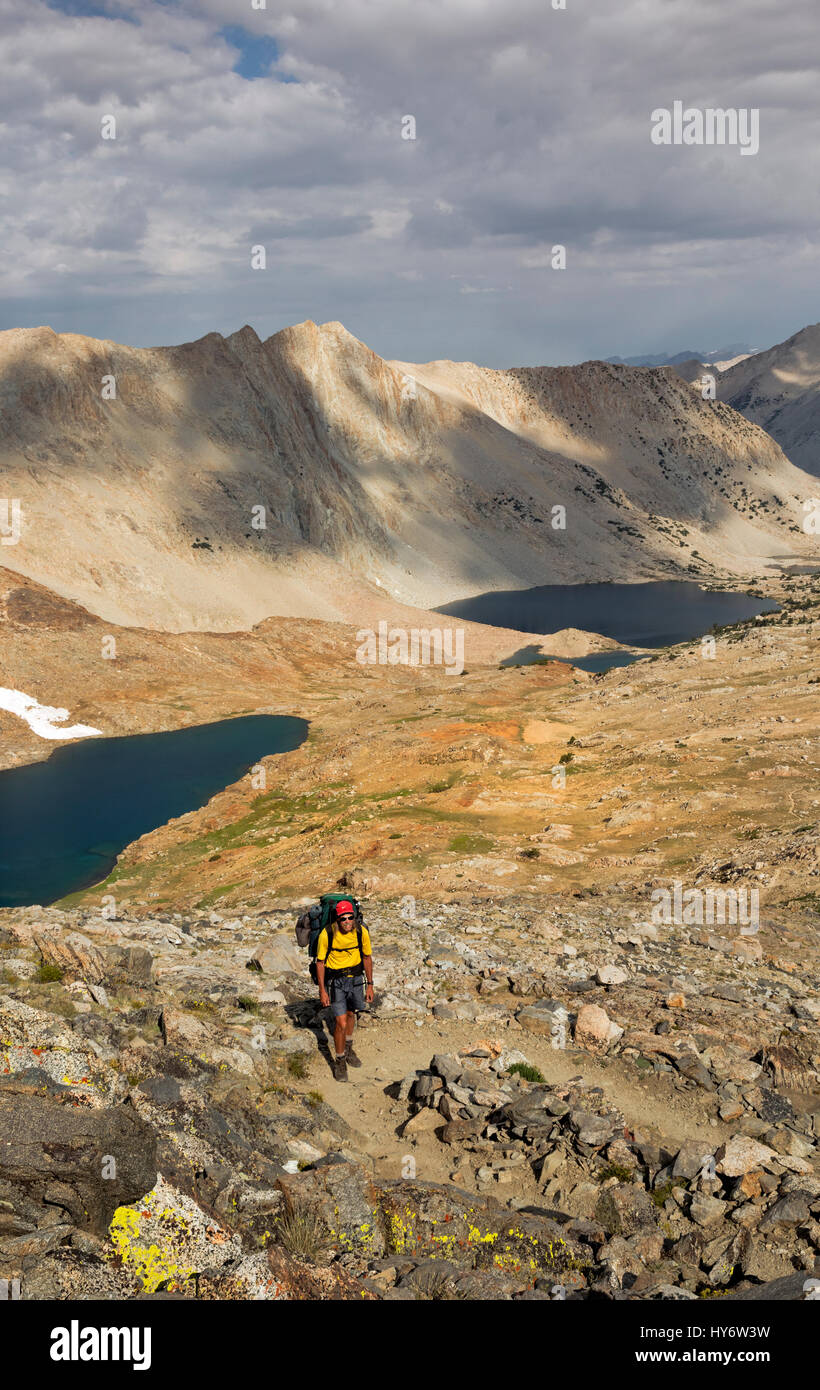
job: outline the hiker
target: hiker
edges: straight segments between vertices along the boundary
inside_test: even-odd
[[[335,1060],[333,1070],[336,1081],[347,1082],[347,1064],[357,1067],[362,1065],[352,1046],[356,1014],[364,1010],[365,1004],[373,1002],[372,950],[368,930],[363,924],[357,928],[356,917],[352,901],[342,900],[336,904],[327,926],[320,931],[316,952],[316,975],[321,1006],[331,1008],[334,1021]]]

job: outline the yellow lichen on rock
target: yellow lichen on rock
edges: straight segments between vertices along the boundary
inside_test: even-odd
[[[149,1294],[162,1289],[177,1291],[188,1287],[193,1276],[205,1269],[213,1270],[242,1256],[241,1240],[208,1218],[193,1200],[175,1188],[160,1175],[154,1188],[136,1204],[117,1208],[109,1228],[114,1256],[135,1272]]]
[[[195,1271],[193,1267],[179,1264],[172,1248],[173,1234],[169,1233],[169,1247],[163,1250],[157,1243],[143,1244],[139,1242],[141,1221],[150,1214],[130,1207],[119,1207],[115,1212],[109,1229],[115,1252],[124,1265],[134,1270],[142,1283],[146,1293],[153,1293],[163,1286],[173,1291],[183,1286]],[[178,1218],[178,1213],[167,1210],[163,1213],[173,1233]],[[179,1227],[184,1226],[184,1222],[179,1221]]]

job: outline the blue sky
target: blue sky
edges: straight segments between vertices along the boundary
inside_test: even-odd
[[[253,35],[239,25],[230,25],[219,31],[218,37],[223,38],[239,51],[239,56],[232,69],[248,81],[270,76],[271,65],[275,63],[279,55],[278,46],[274,37]]]
[[[251,323],[263,337],[301,319],[339,320],[382,355],[420,361],[449,356],[499,366],[719,346],[733,340],[763,348],[817,319],[820,154],[815,0],[790,0],[788,14],[767,0],[569,0],[563,13],[537,0],[269,0],[263,12],[239,0],[0,0],[5,79],[0,94],[3,264],[0,268],[0,328],[36,324],[139,344],[182,341]],[[745,159],[737,148],[659,147],[650,142],[651,112],[680,99],[693,105],[760,109],[760,153]],[[268,260],[264,272],[251,269],[251,247],[262,244]],[[566,245],[567,269],[552,269],[553,245]],[[101,121],[116,116],[116,140],[102,140]],[[403,139],[408,114],[415,118],[415,140]]]
[[[127,11],[107,3],[93,3],[93,0],[47,0],[48,8],[73,17],[102,17],[109,18],[114,17],[126,19],[130,18]]]

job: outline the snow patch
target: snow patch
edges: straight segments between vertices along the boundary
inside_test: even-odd
[[[0,708],[5,710],[27,721],[33,732],[44,739],[72,739],[103,735],[101,730],[80,724],[56,728],[69,718],[69,710],[41,705],[36,699],[14,689],[0,687]]]

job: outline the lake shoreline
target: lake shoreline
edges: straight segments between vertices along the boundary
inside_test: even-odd
[[[175,819],[201,809],[216,795],[254,770],[263,793],[267,788],[267,772],[260,760],[299,748],[307,739],[309,722],[295,716],[250,715],[167,731],[82,740],[58,747],[47,759],[0,772],[0,906],[17,907],[51,904],[107,880],[126,846]],[[111,790],[123,789],[119,801]]]
[[[518,591],[491,591],[441,607],[437,612],[478,622],[501,623],[509,610],[517,628],[550,636],[573,627],[608,646],[579,656],[543,651],[543,643],[518,649],[500,663],[505,667],[534,664],[550,660],[563,662],[593,674],[635,663],[657,651],[700,639],[716,628],[750,621],[761,614],[779,611],[776,602],[764,596],[739,590],[706,587],[694,581],[666,580],[629,584],[544,585]]]

